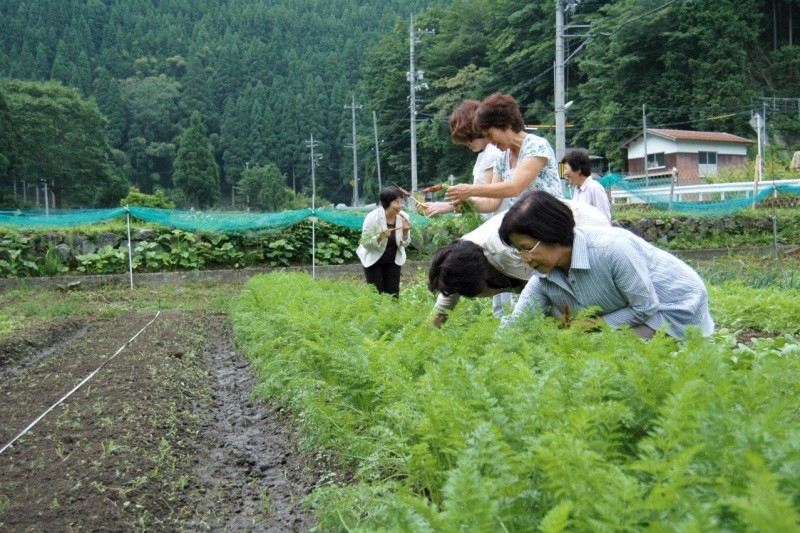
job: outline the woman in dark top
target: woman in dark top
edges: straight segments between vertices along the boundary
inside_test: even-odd
[[[370,212],[365,218],[362,228],[362,236],[357,252],[364,268],[367,283],[374,285],[379,292],[399,296],[401,269],[406,260],[405,248],[409,245],[411,227],[408,216],[402,209],[405,205],[403,191],[396,187],[389,187],[381,190],[379,196],[381,206]]]

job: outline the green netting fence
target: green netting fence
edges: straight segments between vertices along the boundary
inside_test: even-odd
[[[331,224],[360,230],[367,211],[342,210],[329,207],[318,209],[305,209],[272,213],[248,213],[229,211],[172,210],[130,206],[109,209],[50,210],[46,214],[43,210],[21,211],[0,211],[0,226],[22,229],[29,228],[57,228],[97,224],[128,216],[143,221],[188,231],[206,233],[252,233],[279,229],[294,225],[311,217]],[[598,180],[605,188],[625,191],[638,203],[647,204],[664,210],[700,216],[720,217],[750,208],[777,194],[800,195],[800,180],[778,180],[761,182],[757,188],[749,184],[742,184],[738,191],[727,191],[722,194],[726,199],[713,200],[714,192],[685,193],[688,187],[676,185],[672,178],[653,178],[649,180],[632,180],[621,174],[607,174]],[[409,209],[412,225],[423,226],[428,223],[428,219]],[[692,201],[680,199],[688,195],[695,197]]]
[[[779,180],[763,181],[755,185],[751,183],[731,184],[721,184],[724,188],[716,189],[711,186],[681,186],[676,184],[672,178],[631,179],[621,174],[607,174],[597,181],[607,189],[616,189],[625,191],[638,203],[650,205],[663,210],[698,216],[721,217],[750,208],[772,197],[782,194],[800,195],[800,180]],[[694,197],[692,201],[682,200],[686,196]],[[714,197],[724,197],[724,199],[714,199]]]
[[[317,220],[331,224],[359,230],[370,208],[344,210],[335,208],[305,209],[272,213],[248,213],[229,211],[172,210],[132,206],[108,209],[0,211],[0,227],[19,229],[51,229],[99,224],[124,217],[127,221],[129,257],[130,264],[130,223],[132,219],[190,232],[212,234],[239,234],[250,235],[282,229],[310,219],[313,227]],[[620,174],[607,174],[598,180],[607,189],[622,191],[637,203],[648,204],[664,210],[690,215],[720,217],[751,208],[769,198],[782,194],[800,195],[800,180],[778,180],[760,183],[757,187],[752,184],[723,184],[728,188],[721,194],[724,199],[714,200],[714,193],[701,192],[686,186],[677,186],[674,178],[649,181],[630,179]],[[408,209],[412,225],[419,227],[427,225],[430,220]],[[312,276],[315,268],[314,255],[316,243],[312,228]],[[132,287],[133,283],[132,268],[129,264]],[[693,201],[686,201],[687,194]]]
[[[127,229],[128,259],[128,271],[131,287],[133,287],[133,260],[131,246],[131,218],[189,232],[211,234],[241,234],[250,235],[279,230],[299,223],[307,219],[312,220],[312,277],[316,277],[316,234],[314,230],[316,220],[353,229],[361,229],[365,217],[370,209],[362,211],[344,211],[331,208],[294,210],[277,213],[252,213],[182,210],[172,210],[131,206],[111,209],[26,211],[0,211],[0,227],[8,227],[19,230],[64,228],[98,224],[125,217]],[[429,222],[427,218],[412,212],[409,214],[412,225],[423,226]]]
[[[72,227],[106,222],[130,215],[134,219],[188,231],[206,233],[254,233],[284,228],[298,223],[311,217],[335,225],[356,229],[361,229],[366,212],[348,211],[340,211],[332,208],[295,210],[276,213],[251,213],[183,210],[172,210],[130,206],[112,209],[78,210],[51,210],[47,213],[40,210],[32,211],[0,211],[0,225],[19,229]],[[412,225],[422,226],[428,223],[428,218],[410,212]]]

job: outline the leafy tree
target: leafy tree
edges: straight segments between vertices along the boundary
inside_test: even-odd
[[[17,153],[19,161],[16,177],[32,184],[45,179],[55,198],[55,207],[79,206],[94,207],[115,204],[126,192],[127,184],[111,162],[111,153],[105,135],[106,121],[93,100],[84,100],[77,90],[65,87],[57,82],[36,82],[8,81],[2,85],[17,134]]]
[[[643,15],[657,7],[657,2],[644,3],[631,0],[621,0],[606,7],[600,16],[591,20],[596,32],[608,34],[594,40],[577,60],[580,69],[586,76],[586,82],[579,87],[577,101],[587,103],[570,110],[571,116],[582,118],[589,130],[578,137],[582,144],[589,144],[593,151],[606,154],[619,168],[623,163],[619,145],[640,129],[643,103],[648,107],[648,123],[656,127],[662,123],[678,129],[713,129],[748,135],[746,121],[709,121],[705,119],[749,104],[753,85],[749,81],[750,51],[756,48],[760,3],[755,0],[725,0],[691,8],[677,4]]]
[[[280,211],[294,201],[294,195],[291,189],[286,187],[286,177],[273,162],[266,165],[248,169],[243,174],[242,178],[237,187],[240,195],[248,199],[249,205],[270,212]]]
[[[121,87],[123,96],[132,119],[129,126],[131,137],[142,137],[152,142],[170,142],[178,132],[176,124],[179,118],[179,111],[178,104],[179,98],[178,83],[164,76],[125,80],[125,84]]]
[[[192,198],[195,208],[205,208],[213,205],[220,199],[219,176],[219,169],[213,155],[211,147],[206,136],[206,131],[199,114],[195,112],[191,118],[189,128],[181,135],[180,144],[175,161],[175,171],[173,175],[173,182],[184,194],[188,198]]]
[[[127,112],[131,118],[128,128],[128,141],[125,146],[132,164],[135,182],[146,192],[151,192],[155,183],[167,187],[171,186],[169,179],[175,154],[175,140],[179,134],[178,124],[180,115],[178,103],[179,95],[177,83],[164,77],[148,77],[140,79],[129,79],[121,88],[123,100],[127,103]]]
[[[166,197],[163,189],[157,189],[153,195],[144,194],[135,187],[130,187],[127,197],[122,198],[119,202],[121,206],[136,206],[157,208],[166,209],[173,209],[176,207],[175,203]]]

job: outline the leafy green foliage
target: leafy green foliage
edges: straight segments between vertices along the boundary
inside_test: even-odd
[[[432,298],[421,281],[403,288],[399,302],[359,284],[320,280],[297,274],[272,274],[252,278],[234,306],[232,317],[238,345],[252,358],[260,380],[257,395],[285,403],[296,414],[308,444],[334,448],[356,473],[355,482],[346,487],[334,483],[312,495],[322,529],[435,531],[486,530],[749,530],[768,527],[770,517],[780,516],[785,529],[797,529],[800,494],[800,414],[795,407],[796,384],[800,375],[800,341],[790,335],[740,346],[725,332],[706,339],[692,333],[683,343],[662,335],[646,343],[633,334],[605,329],[591,335],[560,328],[554,319],[531,316],[517,326],[499,331],[488,301],[463,301],[441,331],[427,325]],[[731,324],[722,313],[721,326]]]
[[[93,252],[77,255],[76,259],[78,263],[77,271],[88,274],[108,274],[126,272],[128,265],[128,259],[127,250],[120,248],[116,248],[109,245],[106,245]]]
[[[239,268],[264,265],[271,266],[287,266],[311,263],[312,224],[309,220],[281,230],[261,235],[202,234],[168,229],[147,229],[145,238],[133,238],[132,261],[133,270],[140,272],[195,270],[206,268]],[[27,277],[60,274],[70,271],[93,274],[123,273],[128,271],[128,257],[126,227],[117,221],[107,224],[77,228],[58,236],[45,232],[22,233],[11,231],[0,231],[0,277]],[[316,265],[341,264],[354,261],[360,231],[318,221],[316,225]],[[87,240],[96,241],[113,240],[116,244],[103,246],[89,253],[79,253],[76,247],[71,248],[74,259],[60,260],[53,247],[53,242],[70,243]]]
[[[784,333],[795,334],[800,333],[800,288],[787,289],[778,287],[758,288],[747,287],[740,281],[729,281],[717,286],[711,286],[709,298],[714,304],[714,315],[716,320],[732,329],[755,329],[776,334]]]
[[[140,192],[137,187],[130,187],[128,195],[120,200],[120,206],[135,206],[156,208],[165,209],[175,209],[175,203],[168,199],[165,194],[163,189],[158,189],[151,195]]]
[[[412,240],[415,248],[427,254],[431,254],[440,247],[448,244],[475,229],[484,222],[482,215],[473,209],[468,209],[462,214],[437,216],[429,219],[429,223],[424,226],[416,226],[412,228]]]
[[[39,269],[36,262],[35,240],[30,237],[13,232],[5,232],[0,235],[0,274],[3,277],[23,277],[39,275]]]
[[[55,82],[40,83],[11,80],[3,82],[3,89],[16,133],[16,156],[18,163],[14,170],[14,177],[34,184],[46,179],[50,191],[55,195],[55,207],[79,206],[90,207],[115,203],[125,194],[127,187],[121,174],[111,164],[111,153],[105,135],[105,120],[94,101],[84,99],[78,91]]]

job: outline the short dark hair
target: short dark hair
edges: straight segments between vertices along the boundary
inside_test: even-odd
[[[568,164],[573,170],[586,177],[591,176],[591,161],[589,157],[589,152],[583,148],[571,148],[566,151],[561,162]]]
[[[446,296],[456,293],[466,297],[476,297],[487,289],[488,262],[481,247],[470,241],[459,239],[440,249],[433,256],[428,274],[428,289],[434,293],[438,291]]]
[[[385,209],[389,207],[392,202],[398,198],[404,198],[405,196],[403,192],[397,187],[393,186],[387,187],[381,189],[379,193],[379,199],[381,206]]]
[[[449,118],[449,124],[451,132],[451,138],[454,143],[461,144],[466,144],[471,141],[477,139],[482,138],[483,134],[475,126],[475,113],[481,103],[479,100],[465,100],[452,112]]]
[[[502,129],[510,128],[515,132],[523,131],[525,126],[525,122],[516,100],[511,95],[498,92],[486,97],[481,103],[475,113],[475,125],[479,131],[484,132],[488,130],[492,127],[496,127]]]
[[[499,228],[499,236],[504,243],[511,245],[509,235],[513,233],[527,236],[546,243],[571,246],[573,242],[575,223],[573,213],[569,206],[546,191],[538,190],[530,190],[522,195],[507,212]]]

